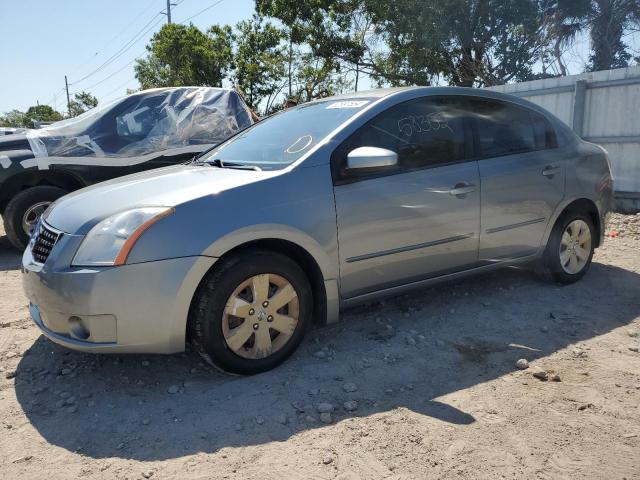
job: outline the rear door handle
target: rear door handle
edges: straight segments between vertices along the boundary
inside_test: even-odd
[[[449,194],[458,198],[465,198],[466,195],[476,190],[476,185],[463,182],[459,182],[450,191],[449,189]]]
[[[560,171],[560,167],[557,167],[552,165],[548,165],[541,171],[542,175],[548,178],[551,178]]]

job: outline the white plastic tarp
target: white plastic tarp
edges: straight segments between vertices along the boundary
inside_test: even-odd
[[[124,159],[116,163],[136,163],[150,154],[171,149],[183,149],[200,145],[215,145],[253,123],[249,109],[238,94],[232,90],[208,87],[177,87],[142,91],[92,109],[79,116],[58,122],[38,130],[28,130],[27,136],[37,164],[56,163],[55,158],[66,164],[72,158],[93,157],[90,163],[95,165],[97,158]]]

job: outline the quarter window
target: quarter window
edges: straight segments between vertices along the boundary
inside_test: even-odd
[[[475,121],[477,136],[477,145],[479,156],[484,157],[494,157],[535,151],[557,147],[554,130],[549,121],[538,113],[527,109],[501,102],[489,100],[471,99],[470,108]]]
[[[457,97],[430,97],[408,101],[390,108],[360,128],[339,146],[334,154],[342,174],[349,175],[345,170],[347,154],[355,148],[367,146],[387,149],[398,153],[399,168],[403,170],[437,166],[463,160],[466,156],[465,145],[465,123],[464,118],[467,114]]]

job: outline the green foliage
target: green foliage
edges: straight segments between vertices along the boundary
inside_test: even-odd
[[[297,0],[256,0],[257,11],[277,17],[310,46],[315,54],[334,59],[340,59],[377,79],[379,84],[402,85],[428,85],[436,79],[445,79],[451,84],[464,86],[497,84],[512,80],[524,80],[532,76],[532,68],[544,49],[542,0],[441,0],[437,2],[417,2],[413,0],[399,0],[392,2],[380,2],[376,0],[301,1]]]
[[[0,116],[0,127],[7,127],[18,128],[25,127],[28,121],[25,113],[15,109]],[[29,124],[28,127],[32,128],[33,125]]]
[[[594,0],[588,2],[588,13],[585,21],[590,27],[592,51],[589,68],[592,71],[627,67],[632,57],[628,47],[623,40],[626,32],[631,28],[640,26],[640,2],[636,0]]]
[[[74,95],[74,100],[70,101],[69,108],[69,117],[74,117],[79,115],[92,108],[96,107],[98,104],[98,99],[92,95],[87,92],[83,91]]]
[[[344,75],[340,75],[339,68],[332,61],[321,58],[308,53],[300,56],[300,64],[296,71],[294,78],[294,88],[292,96],[300,103],[330,96],[346,92],[352,88],[352,83]]]
[[[48,105],[38,105],[29,107],[25,114],[27,121],[24,126],[28,128],[34,128],[33,120],[37,121],[48,122],[58,121],[63,119],[62,114],[58,112]]]
[[[235,60],[235,69],[233,80],[237,87],[243,95],[248,106],[256,110],[263,100],[267,103],[265,110],[268,110],[273,99],[284,87],[286,56],[281,43],[284,39],[283,32],[269,23],[265,23],[261,17],[254,15],[252,19],[240,22],[237,25]]]
[[[38,105],[34,106],[31,106],[25,113],[18,110],[13,110],[2,115],[0,115],[0,127],[26,128],[34,128],[34,121],[50,122],[55,121],[62,120],[64,116],[48,105]]]
[[[149,53],[146,59],[137,60],[134,69],[142,89],[157,87],[176,86],[221,86],[223,79],[231,68],[233,35],[230,26],[214,26],[209,29],[206,34],[193,25],[168,24],[164,26],[152,38],[147,48]]]

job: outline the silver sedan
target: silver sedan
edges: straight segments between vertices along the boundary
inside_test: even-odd
[[[64,196],[47,210],[34,232],[23,258],[24,284],[34,322],[49,339],[67,347],[88,352],[169,353],[182,351],[187,341],[212,362],[226,371],[250,374],[272,369],[293,353],[311,323],[337,322],[341,308],[406,290],[514,264],[536,263],[555,283],[574,283],[587,272],[595,248],[601,243],[612,190],[610,170],[605,150],[580,139],[564,124],[544,110],[524,100],[492,92],[453,88],[405,88],[373,91],[315,101],[277,114],[230,138],[189,165],[170,167],[114,180]]]

